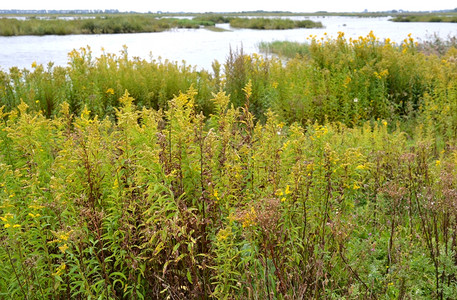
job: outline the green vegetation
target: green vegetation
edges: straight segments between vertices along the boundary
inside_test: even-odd
[[[129,59],[126,48],[120,56],[109,54],[94,58],[88,48],[70,53],[68,67],[32,65],[30,70],[13,68],[0,74],[0,298],[23,299],[133,299],[342,299],[452,299],[457,293],[457,219],[456,215],[457,155],[457,48],[450,47],[443,55],[424,53],[410,36],[400,45],[378,40],[373,34],[350,41],[341,34],[336,38],[310,39],[306,52],[284,61],[244,54],[242,50],[232,51],[223,66],[215,60],[212,73],[169,62]]]
[[[293,21],[289,19],[277,19],[255,18],[251,19],[234,17],[228,17],[221,15],[198,15],[191,19],[173,18],[174,17],[163,18],[152,15],[129,14],[127,15],[108,15],[89,18],[59,19],[55,17],[47,18],[28,17],[26,20],[22,20],[11,18],[0,18],[0,36],[39,35],[58,35],[81,34],[102,34],[125,33],[156,32],[164,31],[174,28],[198,28],[205,27],[215,31],[220,31],[213,26],[218,23],[230,23],[233,27],[257,29],[282,29],[305,28],[322,27],[321,23],[307,20],[303,21]]]
[[[411,14],[413,15],[404,14],[398,15],[391,19],[391,21],[396,22],[447,22],[456,23],[457,21],[457,14],[452,14]]]
[[[309,44],[296,42],[284,41],[276,41],[272,42],[261,42],[258,47],[261,52],[269,54],[275,54],[281,57],[289,58],[293,58],[298,55],[303,56],[310,54],[310,48]]]
[[[43,19],[31,18],[23,20],[0,18],[0,35],[5,36],[32,35],[57,35],[80,34],[99,34],[122,33],[158,32],[176,28],[199,28],[202,26],[214,26],[214,23],[202,20],[198,21],[189,19],[167,18],[158,18],[154,16],[144,15],[106,15],[88,19],[80,18],[67,20],[59,19]]]
[[[310,20],[296,21],[290,19],[272,18],[259,18],[234,18],[230,20],[230,26],[236,28],[260,29],[271,30],[293,29],[296,28],[321,28],[323,27],[321,22],[314,22]]]

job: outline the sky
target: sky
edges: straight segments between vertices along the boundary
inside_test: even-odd
[[[117,9],[120,11],[155,12],[160,11],[167,12],[233,12],[258,10],[273,11],[312,12],[320,11],[339,12],[360,12],[365,10],[372,11],[404,10],[415,11],[425,11],[457,8],[457,4],[455,0],[437,0],[433,1],[403,0],[364,1],[360,0],[320,0],[310,1],[288,0],[231,0],[227,1],[211,0],[176,0],[156,1],[134,0],[127,1],[123,0],[80,0],[76,1],[34,0],[21,0],[13,1],[1,0],[0,9],[55,9],[59,10],[72,9]]]

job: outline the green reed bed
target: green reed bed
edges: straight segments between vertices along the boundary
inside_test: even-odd
[[[213,72],[198,72],[184,64],[128,58],[126,50],[119,56],[106,54],[94,59],[88,49],[71,52],[67,68],[33,65],[31,70],[12,69],[0,75],[0,298],[27,299],[83,299],[94,298],[119,299],[344,299],[452,299],[457,292],[457,261],[456,174],[457,82],[456,50],[451,48],[443,57],[418,53],[414,40],[408,38],[399,46],[371,35],[347,41],[342,34],[338,38],[310,39],[309,54],[283,62],[232,50],[224,65],[214,62]]]
[[[457,14],[453,13],[454,14],[445,13],[443,14],[434,14],[416,15],[418,14],[412,15],[402,15],[396,16],[391,20],[394,22],[445,22],[456,23],[457,21]]]
[[[173,28],[199,28],[202,26],[214,26],[213,22],[173,18],[158,18],[157,16],[145,15],[108,15],[104,16],[98,16],[94,18],[77,18],[68,20],[58,19],[38,19],[36,18],[23,20],[0,18],[0,35],[5,36],[34,35],[58,35],[81,34],[104,34],[127,33],[156,32],[164,31]]]
[[[258,45],[260,52],[268,54],[274,54],[280,57],[293,58],[298,55],[302,56],[309,55],[310,51],[309,50],[309,44],[301,43],[297,42],[283,41],[274,41],[272,42],[262,42]]]
[[[260,18],[257,17],[253,18],[234,18],[230,19],[230,26],[236,28],[260,29],[265,30],[278,30],[300,28],[322,28],[323,26],[321,22],[315,22],[310,20],[296,21],[290,19],[272,18]]]

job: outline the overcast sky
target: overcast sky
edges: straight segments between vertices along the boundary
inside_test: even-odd
[[[189,12],[227,12],[260,10],[273,11],[314,12],[318,11],[341,12],[359,12],[364,10],[373,11],[399,10],[422,11],[431,10],[452,9],[456,8],[457,4],[455,0],[437,0],[433,1],[403,0],[366,1],[358,0],[318,0],[310,1],[288,0],[230,0],[226,1],[214,0],[167,0],[155,1],[133,0],[129,1],[107,0],[85,0],[69,1],[61,0],[57,1],[53,0],[19,0],[15,1],[1,0],[0,9],[103,9],[117,9],[121,11],[155,12],[162,11],[178,12],[182,11]]]

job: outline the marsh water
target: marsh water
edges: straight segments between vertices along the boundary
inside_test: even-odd
[[[266,30],[233,29],[227,24],[216,25],[227,31],[218,32],[202,29],[176,29],[169,31],[154,33],[86,35],[50,36],[34,36],[0,37],[0,69],[7,71],[10,67],[29,68],[34,61],[42,65],[52,61],[55,65],[66,65],[68,61],[68,53],[74,49],[90,46],[94,57],[99,56],[102,52],[119,54],[125,44],[127,48],[129,57],[139,57],[148,60],[166,60],[175,61],[179,64],[185,63],[194,66],[198,69],[204,68],[210,71],[213,60],[224,62],[231,48],[236,49],[242,48],[245,53],[259,52],[258,48],[259,42],[285,41],[305,42],[310,35],[324,36],[324,33],[335,38],[339,32],[344,32],[346,37],[355,38],[368,35],[371,30],[381,39],[389,38],[393,41],[399,43],[411,33],[414,38],[420,40],[425,40],[436,34],[443,38],[450,36],[457,36],[457,23],[397,23],[389,21],[390,17],[363,18],[357,17],[290,17],[294,19],[308,19],[321,22],[325,28],[313,29]]]

